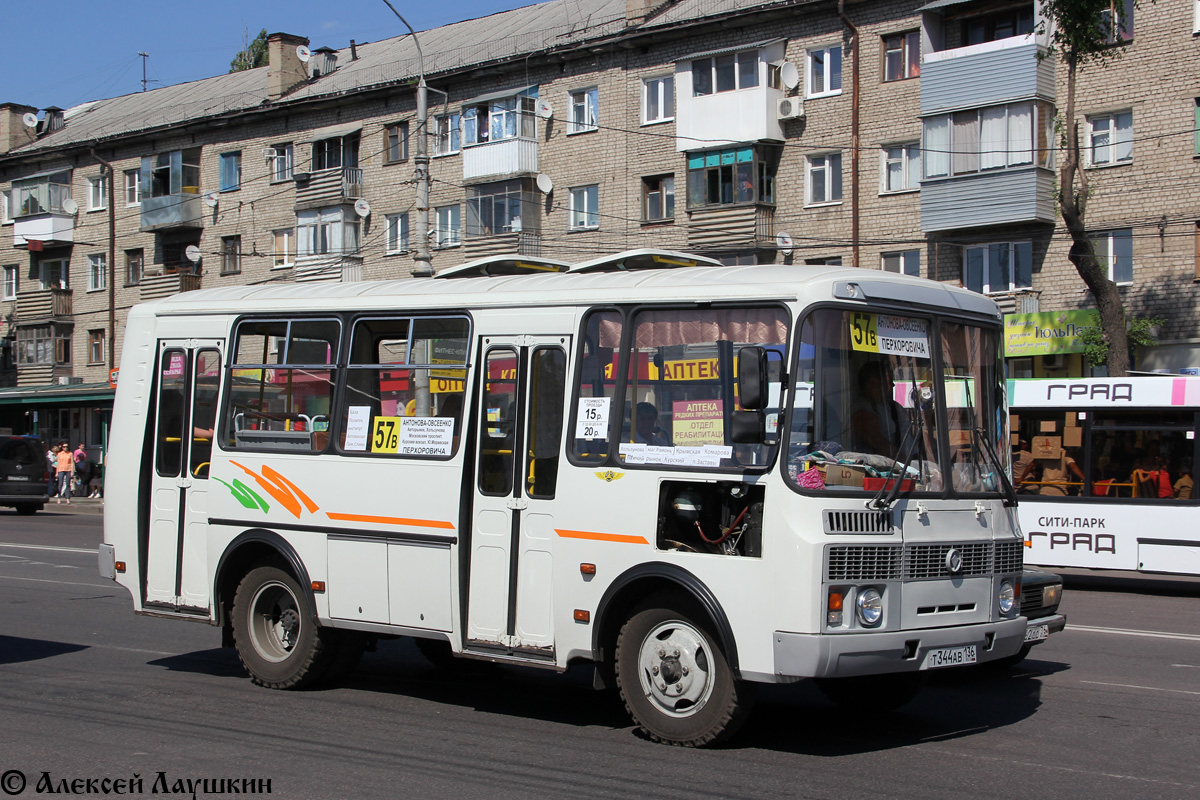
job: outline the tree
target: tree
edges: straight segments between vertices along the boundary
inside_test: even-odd
[[[1107,347],[1109,375],[1116,377],[1125,376],[1129,368],[1129,343],[1123,302],[1115,283],[1108,278],[1107,265],[1097,257],[1093,240],[1089,237],[1085,220],[1090,187],[1088,173],[1081,168],[1078,120],[1075,113],[1076,85],[1079,70],[1089,64],[1103,64],[1119,58],[1123,51],[1120,43],[1129,36],[1135,0],[1043,0],[1042,13],[1050,30],[1051,50],[1062,58],[1067,68],[1067,96],[1062,128],[1065,151],[1059,174],[1058,199],[1059,210],[1072,242],[1068,257],[1091,292],[1097,306],[1102,337]]]
[[[1103,366],[1110,362],[1110,350],[1099,323],[1098,312],[1092,311],[1093,323],[1092,327],[1085,328],[1079,336],[1079,340],[1083,346],[1083,355],[1086,361],[1093,366]],[[1143,318],[1135,317],[1129,319],[1126,333],[1128,344],[1133,347],[1148,347],[1157,343],[1157,332],[1166,320],[1157,317]]]
[[[242,71],[268,65],[267,29],[263,28],[253,40],[249,42],[248,30],[244,28],[243,37],[243,49],[236,54],[230,65],[230,72]]]

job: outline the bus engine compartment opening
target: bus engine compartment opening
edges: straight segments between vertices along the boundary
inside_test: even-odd
[[[758,558],[761,554],[761,547],[764,489],[760,486],[731,481],[703,482],[664,481],[660,486],[657,549]]]

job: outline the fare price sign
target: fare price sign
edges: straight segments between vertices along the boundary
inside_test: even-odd
[[[589,440],[605,438],[608,430],[610,398],[606,397],[597,397],[593,398],[580,398],[577,413],[577,418],[575,438]]]
[[[931,358],[927,322],[923,320],[891,315],[879,315],[862,312],[853,312],[850,316],[851,347],[858,351],[913,358],[926,359]]]

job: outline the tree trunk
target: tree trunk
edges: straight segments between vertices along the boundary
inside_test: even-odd
[[[1080,169],[1080,151],[1078,135],[1078,123],[1075,117],[1075,95],[1078,60],[1074,54],[1065,54],[1067,63],[1067,105],[1065,113],[1065,128],[1066,150],[1060,172],[1059,199],[1060,211],[1072,243],[1068,256],[1092,294],[1097,304],[1103,336],[1108,346],[1107,357],[1108,374],[1113,377],[1125,377],[1129,368],[1129,353],[1126,321],[1121,297],[1115,283],[1108,279],[1106,268],[1097,261],[1093,242],[1088,235],[1085,224],[1086,206],[1089,190],[1087,172]]]

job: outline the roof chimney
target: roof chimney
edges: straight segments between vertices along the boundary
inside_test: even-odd
[[[25,124],[23,118],[27,114],[36,114],[37,108],[13,103],[0,104],[0,153],[5,153],[34,141],[37,133],[37,125],[30,127]]]
[[[639,24],[645,21],[657,7],[664,5],[663,0],[626,0],[626,26],[631,26]]]
[[[64,109],[56,106],[52,106],[44,109],[44,128],[43,133],[51,133],[65,127],[65,122]]]
[[[308,46],[309,39],[285,33],[273,33],[268,35],[268,82],[267,93],[269,99],[279,99],[300,84],[307,82],[308,74],[306,66],[297,52],[298,46]]]
[[[315,78],[330,74],[337,69],[337,51],[329,47],[325,46],[314,50],[309,64],[311,76]]]

